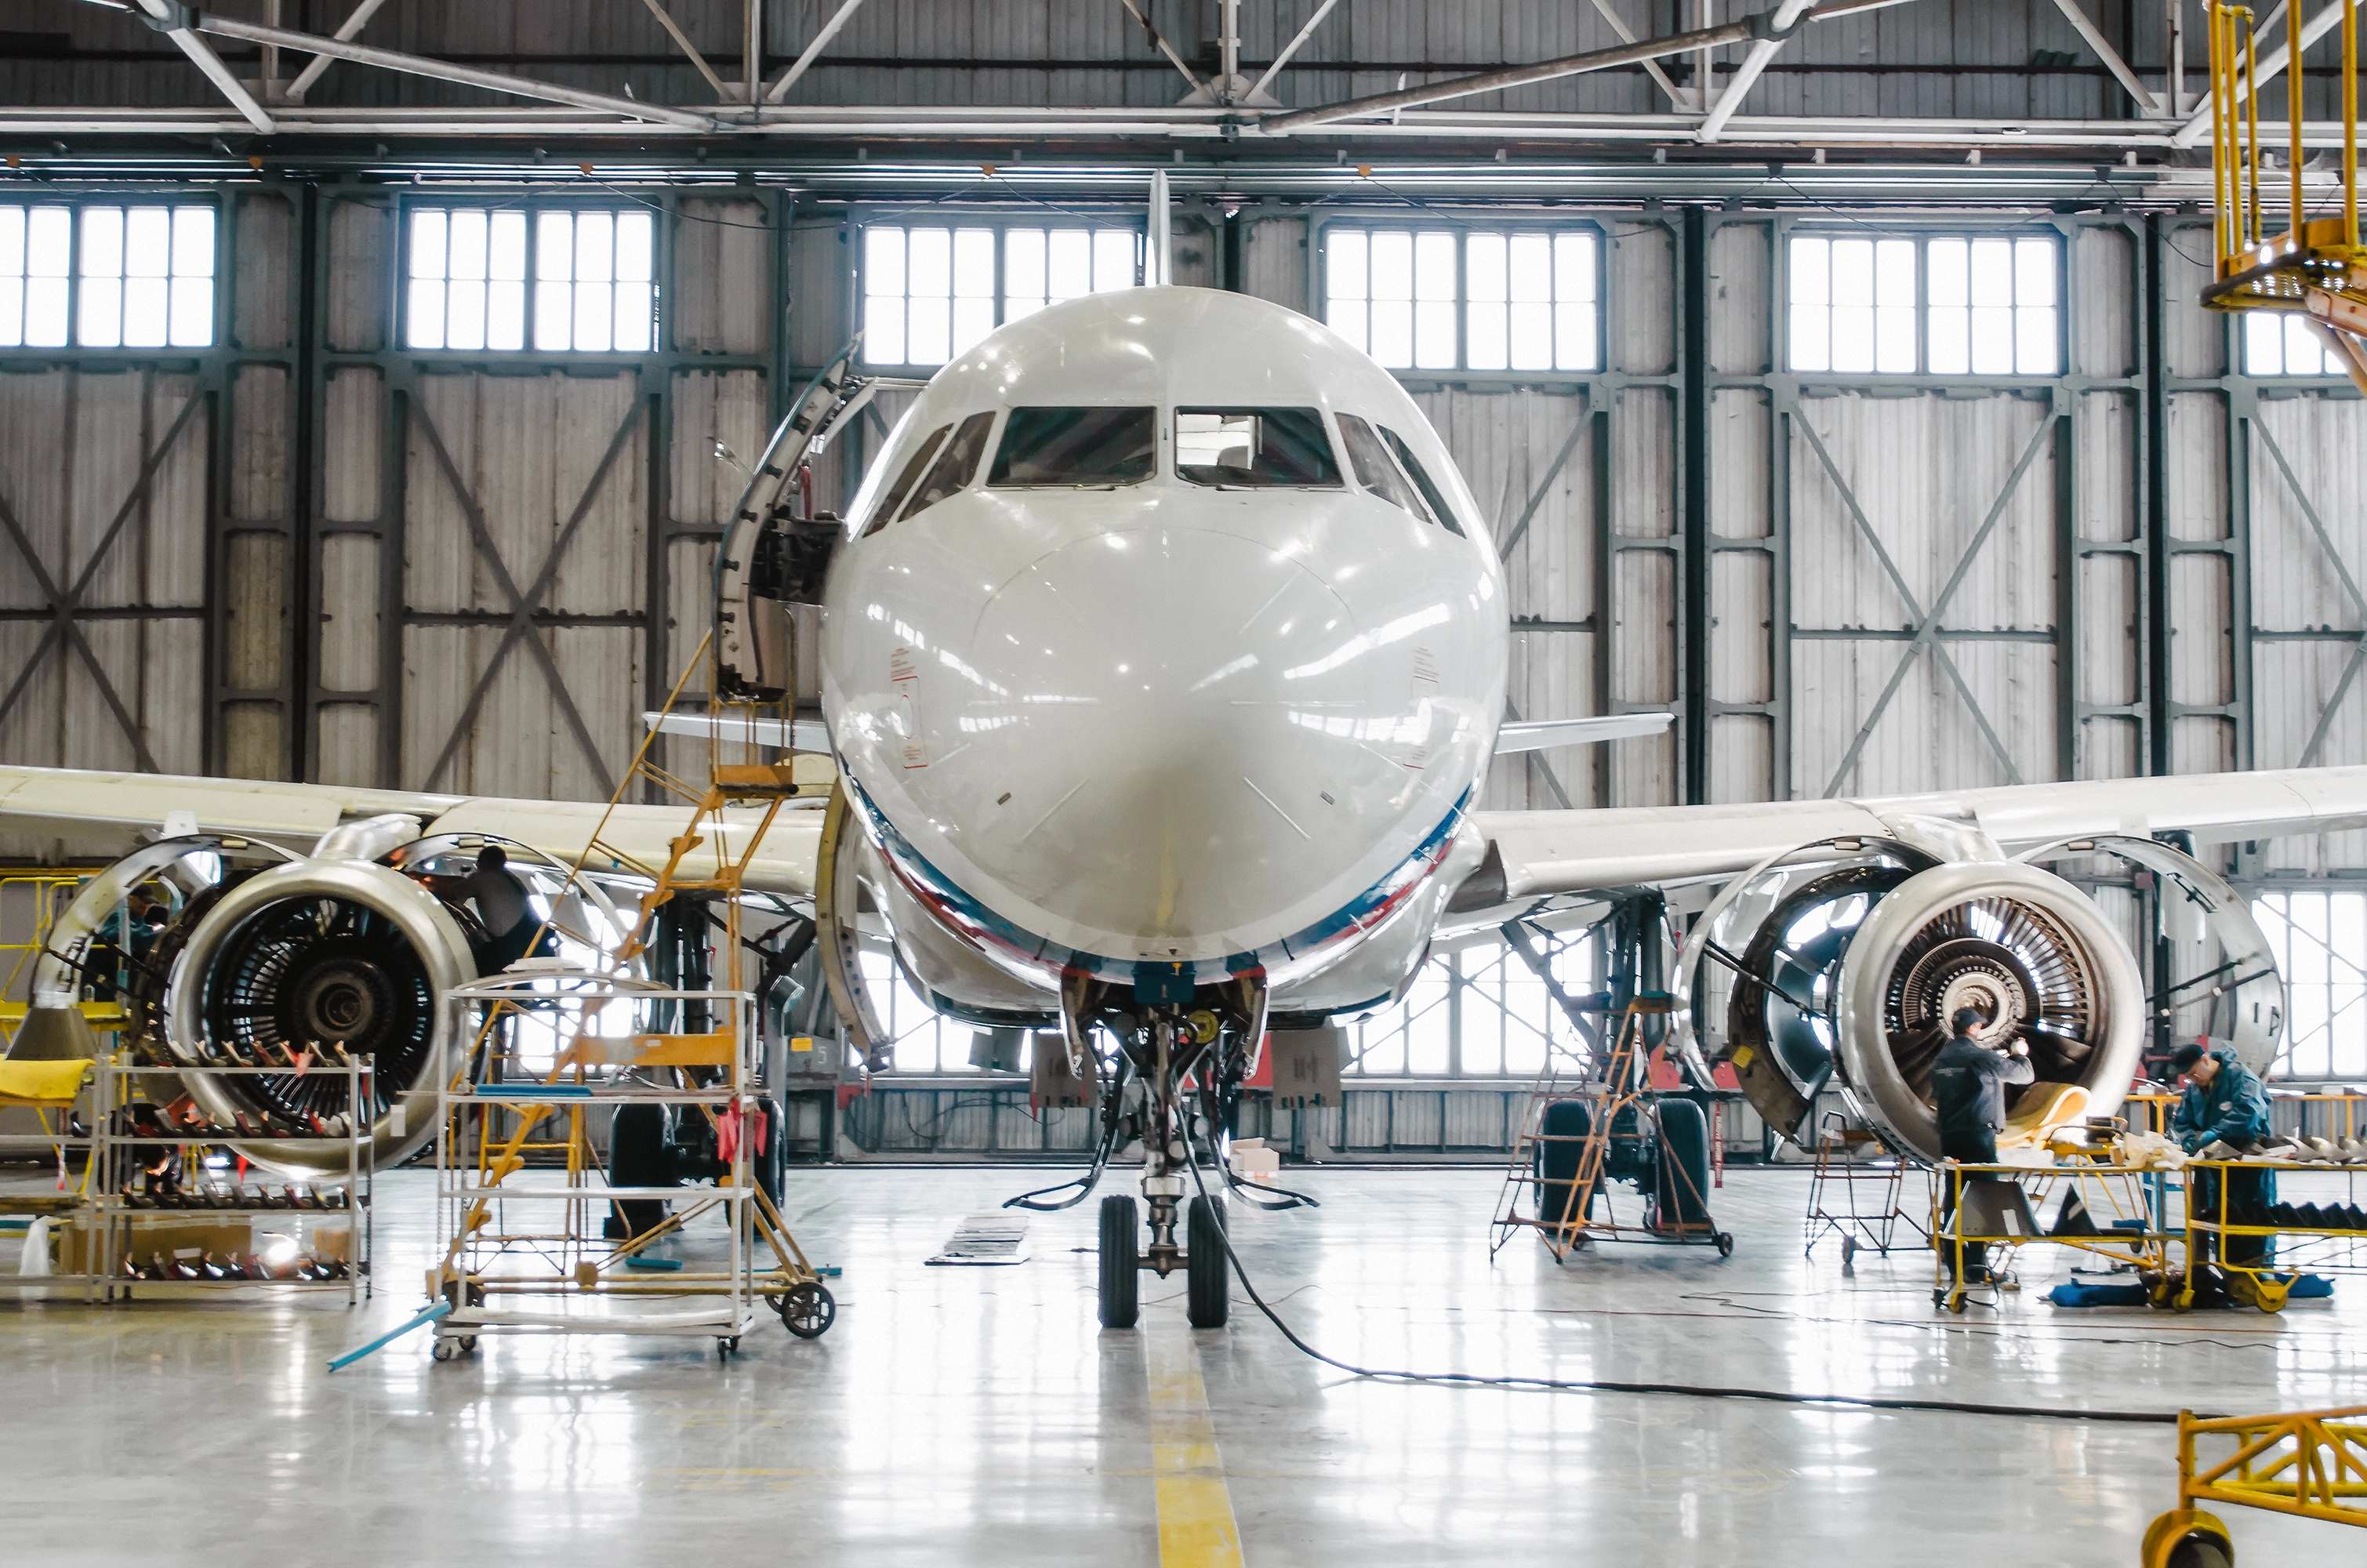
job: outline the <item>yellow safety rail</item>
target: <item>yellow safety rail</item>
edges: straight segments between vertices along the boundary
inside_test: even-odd
[[[2182,1410],[2179,1422],[2179,1495],[2177,1509],[2156,1517],[2145,1539],[2140,1558],[2146,1568],[2166,1568],[2174,1562],[2208,1561],[2192,1551],[2206,1544],[2218,1548],[2221,1561],[2234,1561],[2225,1524],[2198,1505],[2215,1504],[2254,1508],[2355,1526],[2367,1526],[2367,1406],[2263,1416],[2201,1418]],[[2197,1459],[2198,1438],[2228,1438],[2236,1443],[2232,1453],[2214,1463]]]
[[[2214,280],[2201,294],[2204,308],[2233,312],[2259,310],[2302,313],[2362,392],[2367,392],[2367,250],[2361,244],[2358,188],[2360,67],[2357,12],[2352,5],[2339,4],[2341,209],[2339,217],[2309,218],[2305,185],[2303,8],[2297,4],[2285,7],[2287,127],[2283,153],[2289,175],[2288,220],[2281,234],[2267,233],[2259,191],[2263,147],[2259,113],[2259,49],[2252,9],[2214,2],[2208,7],[2212,83],[2215,265]]]

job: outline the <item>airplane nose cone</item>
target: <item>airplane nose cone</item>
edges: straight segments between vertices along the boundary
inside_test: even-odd
[[[966,848],[981,869],[1033,903],[1139,943],[1136,957],[1164,957],[1189,936],[1242,930],[1280,914],[1370,846],[1354,823],[1355,805],[1402,789],[1404,762],[1371,728],[1379,692],[1347,603],[1297,557],[1248,537],[1208,530],[1155,527],[1103,534],[1052,551],[1008,582],[984,606],[971,646],[969,695],[960,717],[959,787],[993,805]]]

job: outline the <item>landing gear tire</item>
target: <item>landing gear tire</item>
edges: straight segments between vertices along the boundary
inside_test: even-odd
[[[1192,1198],[1187,1209],[1186,1235],[1187,1271],[1187,1319],[1194,1328],[1219,1328],[1227,1324],[1229,1309],[1229,1270],[1224,1241],[1225,1220],[1219,1201],[1204,1194]]]
[[[826,1332],[834,1321],[834,1300],[828,1290],[820,1284],[809,1281],[793,1286],[777,1299],[776,1309],[784,1325],[792,1335],[806,1339],[817,1338]],[[736,1337],[731,1342],[736,1349]]]
[[[1131,1196],[1115,1195],[1102,1199],[1099,1213],[1099,1319],[1104,1328],[1132,1328],[1138,1317],[1138,1205]]]

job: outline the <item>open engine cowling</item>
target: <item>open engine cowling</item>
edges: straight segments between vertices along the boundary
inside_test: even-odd
[[[447,1057],[446,993],[476,975],[468,935],[451,911],[431,893],[397,871],[366,859],[311,859],[260,873],[228,889],[204,912],[177,958],[167,996],[169,1050],[190,1065],[277,1061],[281,1045],[301,1052],[317,1043],[375,1057],[376,1087],[367,1108],[376,1162],[381,1168],[406,1157],[434,1134],[433,1070]],[[305,1074],[190,1075],[183,1081],[210,1117],[227,1126],[237,1111],[327,1115],[346,1112],[347,1081],[330,1061]],[[324,1171],[345,1168],[343,1144],[286,1142],[243,1145],[243,1152],[274,1165]]]
[[[2023,860],[2010,860],[1977,829],[1899,818],[1890,837],[1839,837],[1773,855],[1721,891],[1689,934],[1675,978],[1691,1023],[1680,1046],[1700,1082],[1727,1068],[1770,1128],[1803,1147],[1817,1140],[1819,1097],[1830,1089],[1894,1148],[1927,1162],[1942,1157],[1930,1074],[1957,1008],[1973,1007],[1993,1021],[1985,1035],[2027,1041],[2038,1081],[2008,1091],[2009,1138],[2118,1110],[2139,1066],[2146,1032],[2146,988],[2124,938],[2079,887]],[[1723,1047],[1715,1065],[1702,1055],[1704,1022],[1723,1015]],[[2199,874],[2191,859],[2157,844],[2146,855],[2174,856]],[[2083,840],[2068,853],[2090,854],[2098,845]]]
[[[2117,1112],[2137,1068],[2144,1041],[2145,987],[2128,948],[2083,892],[2057,876],[2019,862],[1979,861],[1940,864],[1907,876],[1880,897],[1848,942],[1833,999],[1833,1031],[1847,1089],[1864,1115],[1899,1147],[1931,1160],[1942,1154],[1930,1099],[1931,1065],[1950,1037],[1948,1018],[1968,1005],[2010,1026],[2028,1046],[2037,1081],[2009,1093],[2009,1122],[2030,1125]]]

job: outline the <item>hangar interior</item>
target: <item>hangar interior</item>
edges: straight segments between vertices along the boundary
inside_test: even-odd
[[[606,0],[585,6],[40,0],[0,33],[0,765],[302,784],[406,796],[663,804],[651,768],[704,789],[711,748],[642,716],[703,711],[726,537],[801,389],[842,370],[875,384],[801,470],[804,513],[845,513],[936,372],[1036,311],[1155,284],[1241,295],[1311,318],[1402,386],[1476,498],[1511,629],[1502,722],[1668,713],[1660,733],[1493,756],[1470,807],[1499,814],[1859,799],[2367,763],[2367,376],[2300,314],[2202,307],[2225,268],[2212,6],[2182,0]],[[417,1334],[323,1382],[323,1360],[410,1318],[437,1246],[425,1155],[377,1176],[368,1301],[144,1291],[101,1310],[58,1284],[6,1297],[9,1405],[45,1433],[6,1528],[41,1561],[129,1561],[138,1532],[232,1527],[318,1560],[484,1548],[638,1559],[696,1532],[719,1554],[1186,1562],[1559,1559],[1588,1545],[1691,1562],[1792,1562],[1904,1538],[1984,1560],[2122,1562],[2178,1494],[2173,1429],[2067,1415],[2356,1404],[2353,1285],[2270,1318],[2061,1312],[2039,1299],[2073,1267],[2041,1247],[1971,1319],[1932,1311],[1929,1248],[1818,1246],[1819,1138],[1862,1122],[1846,1083],[1811,1075],[1781,1129],[1750,1097],[1714,1096],[1711,1194],[1734,1253],[1488,1246],[1547,1063],[1602,1047],[1638,981],[1603,897],[1434,942],[1406,983],[1334,1018],[1337,1076],[1311,1096],[1245,1091],[1226,1133],[1265,1145],[1319,1208],[1269,1214],[1240,1201],[1231,1328],[1190,1328],[1161,1271],[1133,1335],[1095,1324],[1089,1209],[1033,1217],[1013,1268],[923,1268],[947,1233],[1093,1156],[1099,1113],[1042,1094],[1046,1026],[949,1010],[876,928],[847,936],[878,1033],[851,1040],[816,954],[761,969],[780,1216],[830,1276],[846,1321],[813,1345],[763,1331],[729,1362],[658,1340],[518,1339],[447,1367]],[[2174,844],[2236,889],[2272,957],[2282,1023],[2260,1066],[2277,1134],[2347,1134],[2367,1068],[2367,829]],[[2338,222],[2356,173],[2354,2],[2294,3],[2257,18],[2255,206]],[[2171,875],[2098,852],[2057,863],[2131,953],[2147,1077],[2168,1086],[2175,1044],[2232,1033]],[[0,820],[0,958],[17,1029],[59,910],[126,837]],[[1710,964],[1682,1025],[1702,1060],[1730,1060],[1735,978]],[[2335,1525],[2234,1518],[2244,1554],[2330,1555]],[[222,1435],[156,1474],[155,1417],[186,1405]],[[1701,884],[1650,907],[1670,962],[1717,889]],[[1562,1392],[1354,1377],[1401,1369],[1620,1386]],[[705,983],[726,944],[695,923],[666,980]],[[68,1185],[64,1149],[20,1156],[7,1196]],[[821,671],[801,652],[785,713],[824,719]],[[1783,1391],[1791,1404],[1647,1393],[1659,1383]],[[1242,1290],[1253,1287],[1334,1363],[1307,1361]],[[1238,606],[1221,586],[1172,614],[1214,629]],[[1899,1235],[1933,1218],[1909,1158]]]

